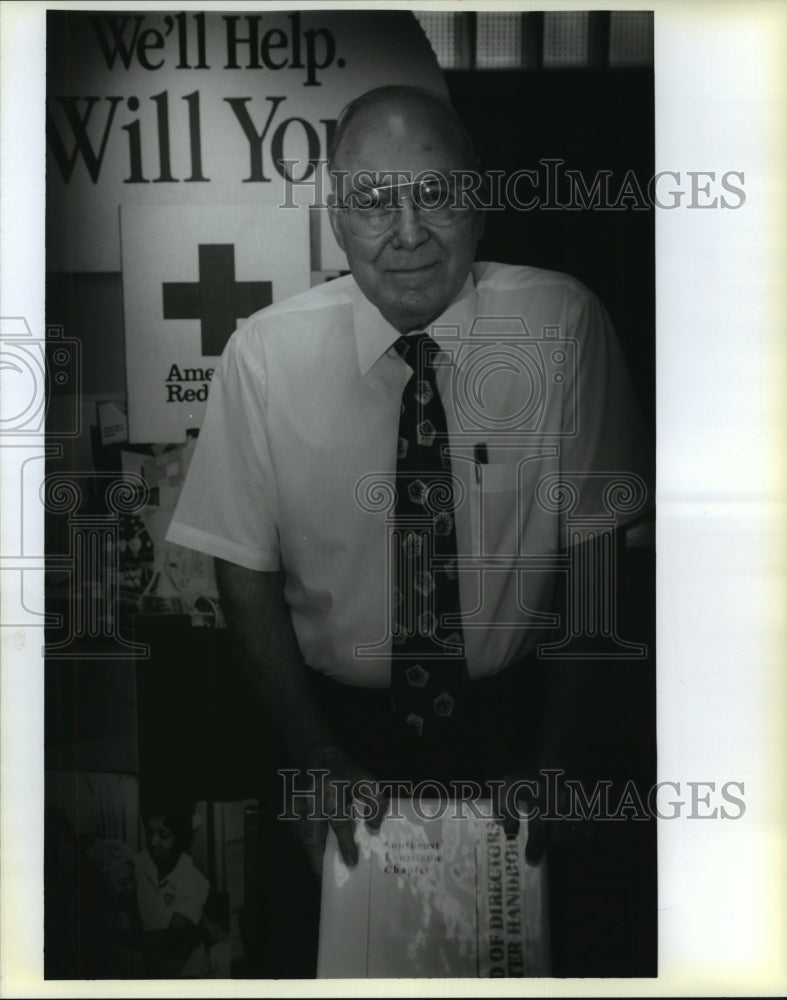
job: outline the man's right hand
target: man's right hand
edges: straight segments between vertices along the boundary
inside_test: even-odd
[[[370,832],[378,832],[387,808],[387,796],[379,791],[375,777],[357,764],[339,747],[329,744],[322,744],[310,751],[304,761],[300,779],[297,783],[289,811],[297,813],[296,832],[309,858],[310,864],[317,877],[321,877],[324,851],[329,825],[335,833],[343,860],[350,867],[358,862],[358,849],[354,833],[353,791],[361,791],[363,798],[364,819]],[[298,795],[300,788],[307,794]]]
[[[238,643],[242,662],[269,716],[275,723],[285,740],[289,759],[299,763],[301,770],[301,786],[307,795],[294,795],[286,812],[291,816],[294,811],[302,817],[294,825],[315,872],[321,874],[323,852],[329,824],[334,828],[344,860],[351,866],[357,862],[358,852],[355,840],[350,791],[358,781],[367,781],[365,799],[375,804],[366,820],[370,830],[379,828],[385,809],[385,799],[369,793],[375,782],[374,777],[356,764],[335,742],[311,687],[308,668],[303,661],[284,594],[283,573],[252,570],[217,558],[216,575],[223,608]]]

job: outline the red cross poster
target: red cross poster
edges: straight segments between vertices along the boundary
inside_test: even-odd
[[[210,386],[210,373],[236,321],[347,266],[327,224],[325,159],[341,107],[373,86],[406,82],[446,92],[433,50],[410,12],[256,11],[171,11],[152,9],[133,11],[51,12],[47,64],[47,268],[69,290],[85,284],[85,274],[121,275],[125,330],[97,321],[100,303],[89,300],[86,323],[95,322],[102,349],[124,336],[130,443],[176,443],[200,424]],[[85,325],[75,326],[69,313],[68,335],[85,338]],[[107,372],[97,379],[106,402]]]
[[[48,57],[47,268],[56,271],[120,271],[117,206],[150,205],[210,206],[215,204],[280,205],[283,199],[316,206],[325,203],[325,176],[322,167],[340,108],[369,88],[390,83],[411,83],[445,93],[445,84],[429,44],[413,15],[406,11],[277,11],[260,4],[258,10],[180,11],[141,9],[135,12],[91,11],[52,12]],[[343,256],[331,236],[323,210],[314,221],[320,235],[311,246],[314,269],[344,267]],[[297,251],[308,253],[308,242]]]
[[[187,430],[200,427],[214,371],[228,338],[241,320],[262,308],[308,287],[310,279],[308,253],[282,253],[282,247],[308,246],[308,212],[301,207],[286,211],[266,206],[161,206],[143,205],[121,209],[124,317],[128,396],[129,438],[131,442],[172,443],[184,440]]]

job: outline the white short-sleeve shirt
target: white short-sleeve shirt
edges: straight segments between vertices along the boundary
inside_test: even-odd
[[[286,597],[303,657],[311,667],[348,684],[386,688],[390,675],[391,570],[389,556],[397,435],[402,391],[412,371],[392,347],[399,335],[347,276],[319,286],[254,314],[232,335],[216,372],[196,451],[169,532],[169,540],[258,571],[284,570]],[[534,649],[552,623],[552,562],[580,519],[625,520],[646,502],[650,450],[618,342],[603,306],[581,283],[563,274],[525,267],[477,262],[458,297],[427,330],[441,347],[436,374],[449,430],[451,471],[457,485],[456,527],[464,637],[470,678],[496,673]]]

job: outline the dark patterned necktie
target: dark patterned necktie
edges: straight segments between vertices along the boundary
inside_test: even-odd
[[[445,412],[436,386],[434,362],[439,346],[424,332],[399,338],[393,346],[413,371],[403,392],[398,435],[393,552],[393,632],[391,685],[394,708],[410,731],[428,740],[444,731],[457,719],[461,709],[461,696],[466,674],[462,628],[458,620],[460,609],[453,487]]]

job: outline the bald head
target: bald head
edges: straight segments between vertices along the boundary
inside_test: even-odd
[[[452,109],[432,93],[412,87],[396,86],[369,91],[346,108],[338,123],[330,161],[334,190],[329,218],[339,246],[346,253],[350,269],[362,293],[401,334],[423,327],[439,316],[460,292],[472,267],[476,244],[484,227],[482,213],[452,200],[447,215],[424,199],[421,184],[438,182],[438,190],[451,191],[459,176],[476,170],[475,155],[463,124]],[[375,192],[370,204],[369,192]]]
[[[463,123],[454,110],[437,95],[425,89],[401,85],[391,85],[371,90],[349,103],[340,114],[328,158],[328,168],[331,173],[347,169],[349,161],[357,162],[368,143],[382,138],[392,143],[403,141],[416,130],[426,137],[423,141],[425,154],[429,152],[429,136],[433,137],[435,145],[452,148],[461,167],[471,169],[477,167],[477,159],[471,141]]]

